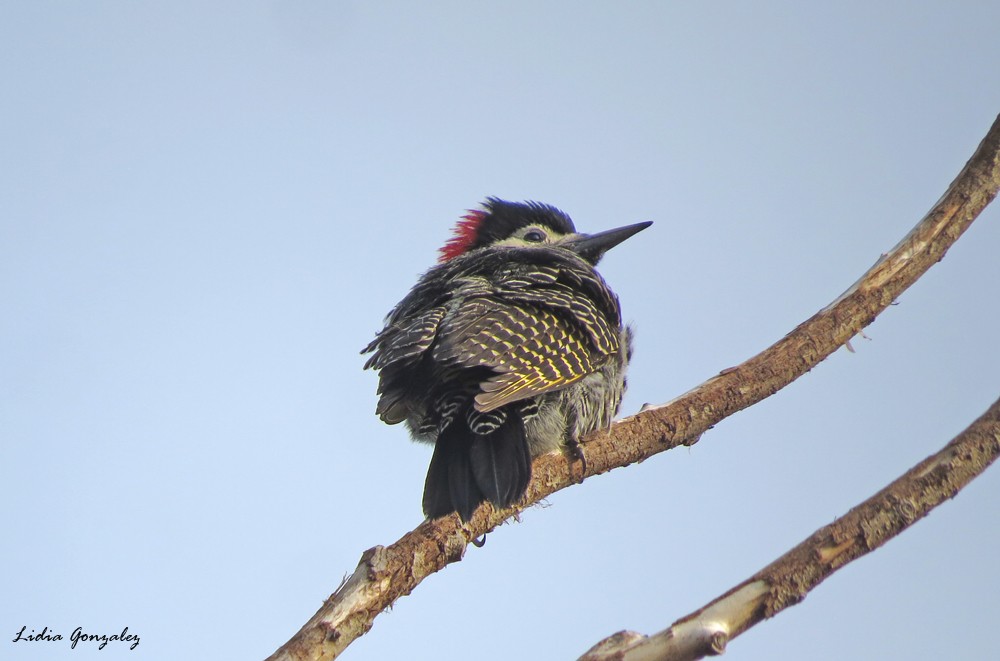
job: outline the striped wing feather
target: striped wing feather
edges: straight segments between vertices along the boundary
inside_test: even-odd
[[[383,395],[378,408],[388,422],[398,422],[405,414],[401,401],[410,389],[422,387],[409,379],[417,374],[412,371],[429,352],[433,361],[444,368],[479,369],[493,373],[480,382],[474,405],[481,412],[487,412],[511,403],[565,387],[602,367],[607,357],[619,351],[617,300],[594,270],[563,264],[507,264],[508,253],[498,251],[473,269],[459,264],[441,267],[456,269],[453,279],[422,280],[390,315],[386,327],[363,352],[375,351],[364,366],[382,370],[379,392]],[[424,300],[434,301],[424,308]]]
[[[580,325],[569,322],[562,316],[539,306],[501,302],[494,299],[474,299],[466,302],[453,316],[442,323],[434,351],[435,360],[467,367],[482,367],[490,369],[495,375],[479,384],[481,392],[475,398],[477,410],[490,411],[509,403],[565,387],[597,369],[594,362],[617,350],[617,339],[612,335],[601,351],[595,352],[591,349],[588,334]]]

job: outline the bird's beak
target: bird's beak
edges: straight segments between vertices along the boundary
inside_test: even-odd
[[[653,224],[651,221],[647,221],[588,235],[580,235],[564,242],[562,246],[575,252],[585,259],[595,264],[603,255],[607,251]]]

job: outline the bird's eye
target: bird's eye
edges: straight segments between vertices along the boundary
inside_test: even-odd
[[[541,242],[545,240],[545,235],[542,231],[533,229],[525,233],[523,237],[524,240],[530,242]]]

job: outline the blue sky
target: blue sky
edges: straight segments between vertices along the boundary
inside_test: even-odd
[[[421,521],[420,494],[430,451],[374,417],[376,379],[358,355],[391,307],[434,260],[457,218],[488,195],[545,201],[566,210],[585,232],[651,219],[655,226],[610,253],[601,266],[639,335],[623,414],[669,399],[767,346],[837,296],[914,225],[956,175],[1000,110],[1000,7],[995,3],[746,3],[48,2],[0,6],[0,444],[0,515],[3,521],[0,658],[264,658],[298,629],[372,545],[390,543]],[[721,423],[692,448],[675,450],[557,494],[401,600],[343,658],[504,658],[574,658],[603,636],[626,627],[651,634],[742,580],[946,443],[996,399],[1000,211],[991,206],[937,265],[856,340],[776,396]],[[985,658],[995,649],[985,632],[997,621],[1000,475],[995,468],[885,548],[836,574],[796,607],[731,643],[733,658]],[[139,634],[139,648],[69,649],[68,643],[10,643],[19,628]]]

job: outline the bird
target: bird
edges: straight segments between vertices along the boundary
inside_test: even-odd
[[[653,224],[645,221],[594,234],[578,233],[570,216],[551,205],[532,201],[513,202],[491,197],[459,219],[451,239],[440,249],[439,262],[426,272],[386,317],[384,327],[360,353],[370,354],[363,367],[379,372],[377,415],[390,426],[404,422],[414,440],[434,444],[421,503],[428,520],[456,513],[466,523],[484,500],[499,508],[511,507],[523,497],[531,477],[532,458],[564,448],[579,449],[578,440],[591,431],[609,427],[620,406],[626,386],[625,372],[632,353],[632,328],[622,323],[619,299],[595,268],[605,252]]]

